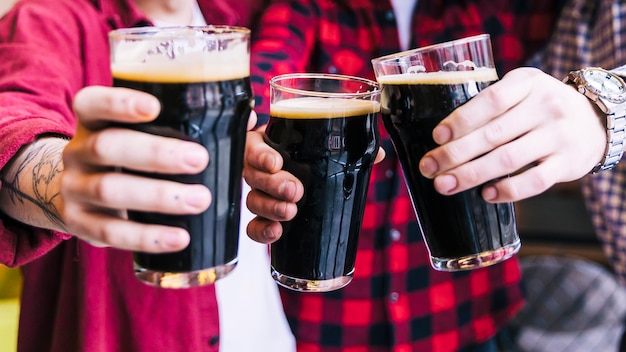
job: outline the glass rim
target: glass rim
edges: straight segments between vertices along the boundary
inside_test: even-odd
[[[375,66],[384,62],[404,57],[423,52],[432,50],[441,47],[445,47],[453,45],[465,44],[471,42],[473,42],[485,39],[485,38],[490,39],[490,34],[485,33],[476,35],[443,42],[430,45],[418,48],[406,50],[401,52],[391,54],[372,59],[370,63]]]
[[[291,73],[287,74],[283,74],[272,77],[269,82],[270,86],[275,89],[293,94],[295,94],[318,97],[364,98],[380,94],[380,86],[378,82],[366,78],[348,75],[324,73]],[[340,81],[351,81],[360,82],[368,85],[374,89],[361,92],[354,92],[352,93],[346,92],[341,93],[337,92],[325,92],[308,90],[288,87],[279,84],[280,81],[296,78],[317,79],[326,79]]]
[[[223,25],[202,25],[200,26],[171,26],[161,27],[149,26],[122,28],[116,29],[109,31],[109,37],[116,39],[139,40],[148,40],[152,37],[146,37],[146,34],[151,34],[158,33],[163,35],[159,36],[159,40],[170,38],[180,38],[180,30],[189,29],[206,33],[212,35],[219,35],[219,40],[228,39],[243,38],[250,35],[251,31],[249,28],[239,26]]]

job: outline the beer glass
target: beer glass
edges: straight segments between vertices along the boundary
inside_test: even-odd
[[[480,35],[381,57],[372,60],[377,80],[381,86],[381,107],[383,124],[390,135],[401,165],[423,237],[430,253],[432,266],[437,270],[448,271],[466,270],[488,266],[503,261],[518,252],[521,246],[516,226],[513,203],[490,204],[482,199],[480,186],[448,197],[435,191],[433,180],[422,176],[418,167],[420,159],[430,150],[437,146],[432,137],[433,128],[457,107],[463,104],[498,79],[494,64],[489,35]]]
[[[270,80],[270,119],[265,132],[266,142],[280,153],[284,160],[283,168],[299,178],[304,186],[304,197],[297,203],[298,212],[295,218],[282,224],[284,232],[281,238],[271,245],[271,275],[280,285],[294,290],[319,292],[335,290],[343,287],[351,281],[354,270],[358,239],[362,221],[371,169],[379,146],[379,138],[376,120],[380,109],[378,84],[373,81],[355,77],[326,74],[306,74],[281,75]]]
[[[212,203],[206,212],[195,215],[177,215],[128,210],[128,217],[134,221],[150,224],[158,224],[186,228],[191,238],[189,246],[180,252],[157,254],[134,252],[135,275],[145,283],[160,287],[183,288],[210,284],[232,271],[237,265],[243,161],[247,124],[253,100],[249,76],[250,44],[250,31],[246,28],[222,26],[178,27],[163,28],[149,27],[114,30],[109,35],[111,50],[111,67],[114,86],[131,88],[152,94],[159,99],[162,109],[159,115],[152,123],[126,124],[125,127],[157,135],[197,142],[208,150],[210,157],[208,167],[197,175],[171,175],[152,173],[141,173],[131,170],[121,171],[159,179],[191,184],[204,184],[212,193]]]

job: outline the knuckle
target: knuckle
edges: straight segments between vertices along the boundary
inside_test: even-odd
[[[534,186],[533,188],[541,192],[542,192],[548,189],[552,184],[549,177],[548,177],[542,173],[535,173],[534,177],[530,180],[532,181]]]
[[[483,131],[483,138],[491,147],[499,145],[499,144],[504,132],[504,127],[499,120],[495,120],[494,122],[488,123]]]
[[[465,179],[467,183],[473,184],[477,184],[481,182],[481,173],[474,167],[469,167],[464,170],[464,175],[463,179]]]
[[[487,104],[491,106],[497,111],[501,111],[507,108],[506,101],[506,97],[503,96],[504,92],[498,89],[486,89],[481,91],[482,99],[486,100]],[[470,118],[472,117],[467,117]]]
[[[118,233],[112,225],[108,224],[104,224],[97,232],[95,240],[100,243],[104,245],[110,245],[121,248],[125,248],[124,244],[118,242],[119,235],[117,236]]]
[[[453,130],[453,136],[454,134],[455,136],[454,131],[457,127],[458,126],[471,126],[474,119],[473,113],[472,112],[467,110],[468,109],[463,109],[462,105],[461,108],[457,108],[451,113],[455,115],[456,122],[452,125],[448,126]]]
[[[450,143],[442,148],[442,158],[450,164],[455,165],[459,164],[463,162],[463,158],[461,156],[465,149],[458,143]]]
[[[109,150],[111,145],[106,133],[102,132],[103,133],[97,133],[93,134],[90,138],[90,143],[88,143],[88,148],[92,155],[97,159],[104,159],[107,154],[107,150]]]
[[[511,172],[515,170],[516,168],[516,161],[515,154],[518,154],[509,148],[501,148],[498,159],[499,164],[503,166],[503,170],[507,172]]]
[[[543,77],[542,71],[540,69],[533,67],[531,67],[527,66],[529,67],[524,67],[518,68],[506,74],[514,77],[514,79],[521,80],[533,79],[537,77]]]
[[[116,199],[115,195],[117,194],[116,189],[120,185],[109,175],[106,174],[101,176],[94,176],[92,182],[92,194],[95,199],[101,202],[106,204],[110,203]]]

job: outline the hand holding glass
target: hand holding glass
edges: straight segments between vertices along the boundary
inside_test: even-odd
[[[356,253],[370,175],[379,144],[379,139],[376,119],[380,110],[378,86],[376,82],[360,78],[336,75],[314,74],[291,74],[274,77],[270,82],[271,105],[270,120],[266,130],[266,142],[281,153],[284,161],[283,168],[299,178],[304,186],[304,197],[297,203],[298,213],[294,219],[282,223],[284,231],[282,237],[271,245],[272,276],[281,286],[300,291],[331,291],[345,286],[351,281],[355,266]]]
[[[376,76],[382,90],[381,105],[383,123],[390,135],[401,164],[420,228],[430,253],[432,266],[437,270],[452,271],[479,268],[503,261],[519,251],[520,242],[516,227],[513,203],[490,204],[481,197],[481,186],[450,196],[444,196],[435,190],[433,180],[423,177],[419,170],[419,162],[426,153],[438,146],[431,136],[435,126],[455,109],[469,100],[498,79],[493,60],[489,35],[480,35],[391,55],[372,60]]]
[[[206,212],[195,215],[174,215],[127,210],[129,219],[144,223],[166,225],[185,228],[191,236],[190,245],[182,251],[174,253],[154,254],[135,252],[134,257],[136,276],[142,281],[159,287],[180,288],[210,284],[232,271],[237,264],[243,160],[247,124],[253,99],[249,77],[249,46],[250,31],[245,28],[221,26],[206,27],[136,28],[116,30],[110,33],[111,53],[111,67],[115,86],[141,90],[156,96],[161,102],[161,113],[153,122],[141,124],[126,124],[125,127],[157,135],[193,141],[201,144],[208,150],[210,157],[209,165],[202,173],[195,175],[144,174],[131,170],[122,171],[149,177],[191,184],[204,184],[212,193],[212,203]]]

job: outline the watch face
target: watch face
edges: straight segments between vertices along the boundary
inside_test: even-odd
[[[616,75],[601,69],[591,68],[584,71],[584,77],[588,85],[596,94],[613,101],[623,101],[626,97],[626,87],[623,80]]]

